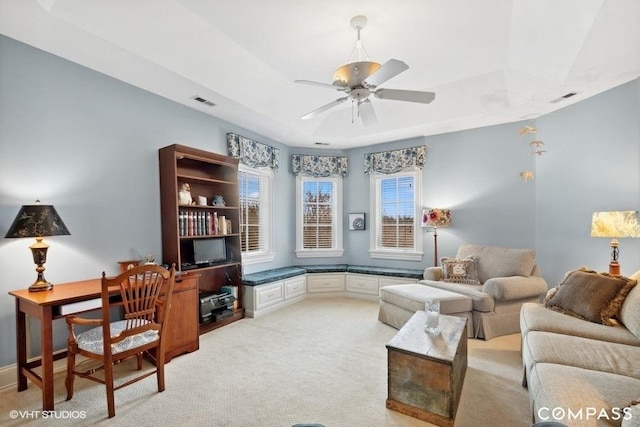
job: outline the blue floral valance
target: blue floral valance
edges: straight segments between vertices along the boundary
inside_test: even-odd
[[[227,144],[230,157],[238,158],[240,162],[251,167],[268,167],[276,171],[279,166],[279,149],[278,149],[233,133],[227,133]]]
[[[342,177],[346,176],[348,172],[348,157],[332,156],[304,155],[294,154],[291,157],[291,171],[294,175],[305,174],[314,177],[325,177],[333,175],[338,175]]]
[[[415,167],[420,168],[424,167],[426,148],[425,146],[419,146],[382,152],[370,153],[364,155],[364,172],[368,175],[373,172],[377,172],[385,174],[390,174],[414,168]]]

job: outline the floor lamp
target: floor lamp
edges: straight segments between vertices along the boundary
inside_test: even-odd
[[[607,237],[612,238],[610,245],[611,247],[611,259],[609,265],[609,275],[620,275],[620,266],[618,262],[619,250],[619,244],[617,238],[630,237],[640,237],[640,230],[637,215],[637,211],[611,211],[607,212],[594,212],[592,218],[591,237]]]
[[[438,266],[437,239],[437,229],[448,227],[451,223],[451,214],[449,209],[433,208],[428,209],[424,209],[422,219],[422,227],[427,228],[433,228],[434,234],[434,266]]]

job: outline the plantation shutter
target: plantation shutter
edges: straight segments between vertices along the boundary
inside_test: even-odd
[[[414,215],[415,210],[414,189],[415,184],[413,176],[401,176],[397,177],[383,178],[378,180],[377,199],[377,212],[379,216],[377,223],[379,227],[376,234],[377,239],[376,246],[381,249],[414,249],[415,221]]]
[[[265,202],[268,198],[267,192],[268,188],[262,175],[245,171],[240,171],[239,176],[240,206],[240,228],[242,251],[244,253],[251,253],[267,251],[267,226],[268,215],[262,211],[265,207]]]
[[[302,226],[303,230],[303,249],[329,249],[334,247],[335,237],[334,211],[335,201],[335,192],[333,183],[329,181],[305,181],[303,185],[303,222]]]

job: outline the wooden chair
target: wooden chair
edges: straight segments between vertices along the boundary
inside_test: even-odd
[[[102,277],[102,319],[87,319],[71,315],[66,318],[69,335],[68,339],[67,374],[65,382],[68,401],[73,397],[75,375],[106,385],[108,413],[109,418],[115,417],[114,391],[154,374],[157,375],[158,392],[164,391],[165,334],[171,303],[171,298],[175,281],[175,265],[168,270],[155,265],[143,265],[129,270],[113,278],[107,278],[104,271]],[[137,369],[142,370],[142,357],[145,352],[151,356],[155,363],[155,369],[141,374],[126,382],[114,387],[113,365],[127,358],[137,357]],[[101,362],[101,366],[84,371],[76,370],[76,354]],[[123,320],[111,321],[109,308],[115,306],[123,307],[124,313]],[[91,325],[96,327],[75,335],[74,325]],[[104,378],[94,375],[96,371],[104,369]]]

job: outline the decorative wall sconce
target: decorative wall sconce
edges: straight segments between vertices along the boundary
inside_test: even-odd
[[[523,126],[519,131],[520,136],[532,134],[534,139],[528,144],[533,148],[530,154],[533,158],[533,169],[535,169],[535,159],[540,156],[547,152],[544,149],[544,142],[534,138],[537,131],[536,127],[530,126]],[[526,182],[529,180],[533,180],[535,176],[533,170],[524,170],[519,174],[522,179]]]

